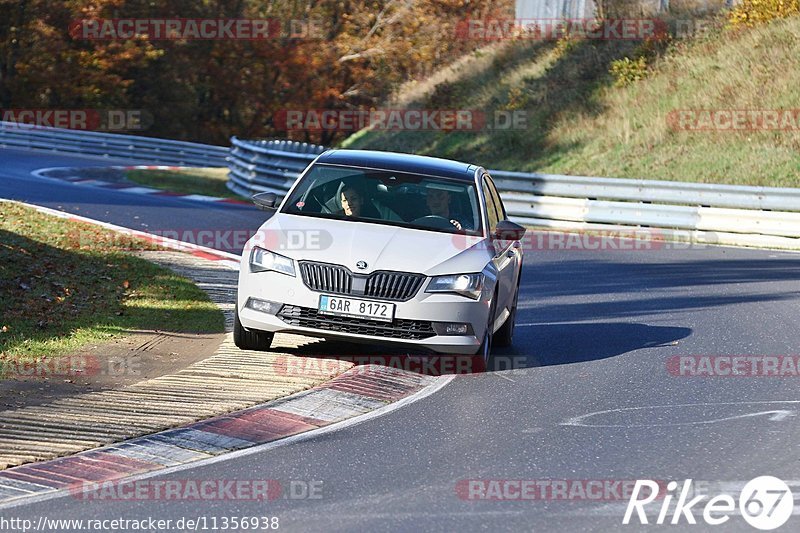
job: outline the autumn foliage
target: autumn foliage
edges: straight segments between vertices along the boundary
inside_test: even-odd
[[[736,26],[754,26],[760,23],[764,23],[775,19],[779,19],[800,14],[800,0],[741,0],[730,13],[729,18],[731,25]]]
[[[455,25],[467,18],[513,17],[513,4],[510,0],[368,1],[260,1],[118,0],[0,0],[0,109],[142,109],[153,116],[153,124],[142,134],[224,144],[232,134],[244,137],[287,136],[275,128],[272,117],[282,109],[368,109],[379,105],[400,82],[423,77],[482,43],[455,38]],[[283,31],[269,39],[254,40],[218,39],[153,40],[143,36],[127,39],[96,40],[77,38],[69,31],[79,19],[145,19],[261,18],[279,22],[285,30],[293,24],[300,32]],[[295,133],[297,139],[329,143],[333,132]],[[313,24],[315,31],[302,35],[303,24]]]

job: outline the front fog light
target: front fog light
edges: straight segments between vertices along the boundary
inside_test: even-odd
[[[245,307],[264,313],[271,314],[277,314],[283,304],[254,298],[249,298],[246,303]]]
[[[472,331],[471,325],[466,323],[451,323],[442,322],[434,324],[434,331],[439,335],[443,335],[460,336],[473,334]]]

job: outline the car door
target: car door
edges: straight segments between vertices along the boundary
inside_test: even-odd
[[[510,311],[513,301],[514,292],[516,288],[516,275],[520,252],[514,241],[500,240],[494,235],[499,221],[505,219],[506,215],[498,193],[489,175],[484,173],[482,180],[482,188],[486,204],[487,216],[489,224],[490,238],[494,253],[493,261],[498,273],[498,287],[497,316],[502,315],[504,310]]]

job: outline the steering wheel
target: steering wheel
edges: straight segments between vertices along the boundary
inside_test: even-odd
[[[447,229],[452,229],[456,227],[455,225],[450,222],[447,218],[441,216],[435,215],[425,215],[427,216],[420,217],[416,219],[411,222],[413,224],[426,226],[434,228]]]

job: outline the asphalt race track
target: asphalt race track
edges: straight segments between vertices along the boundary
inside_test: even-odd
[[[761,475],[774,475],[791,484],[800,478],[800,377],[704,377],[681,375],[674,367],[675,356],[768,356],[800,353],[800,256],[788,252],[712,247],[655,247],[639,250],[526,250],[514,350],[497,352],[496,364],[513,361],[515,370],[459,376],[438,392],[376,418],[286,445],[160,476],[153,479],[274,479],[298,484],[322,481],[320,498],[279,499],[271,502],[226,501],[84,501],[68,496],[3,510],[6,517],[173,519],[243,516],[278,516],[281,530],[455,531],[504,530],[578,531],[641,530],[642,525],[621,525],[627,499],[550,498],[520,501],[469,499],[469,480],[559,480],[576,483],[646,479],[683,482],[687,478],[712,484],[741,483]],[[0,196],[52,207],[138,229],[175,227],[256,230],[264,214],[246,206],[208,206],[166,197],[146,197],[38,179],[28,173],[36,168],[58,166],[103,166],[104,160],[0,149]],[[723,526],[662,526],[655,529],[754,531],[737,515]],[[796,530],[799,518],[794,515],[782,530]],[[702,506],[694,515],[702,523]]]
[[[219,246],[213,247],[236,253],[242,252],[224,244],[233,240],[231,236],[223,235],[223,231],[235,231],[244,242],[258,229],[264,219],[264,213],[253,207],[245,205],[204,203],[165,196],[136,195],[111,189],[91,188],[54,179],[40,178],[29,175],[32,170],[53,167],[100,167],[113,165],[146,164],[142,161],[125,161],[108,158],[91,158],[7,149],[0,149],[0,197],[19,200],[161,235],[166,231],[177,231],[181,234],[187,233],[196,239],[204,240],[203,230],[215,232]]]

